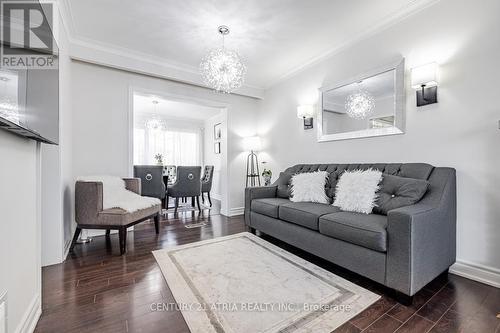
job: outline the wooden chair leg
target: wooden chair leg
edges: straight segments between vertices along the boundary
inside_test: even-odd
[[[210,192],[207,192],[208,199],[210,206],[211,207],[212,207],[212,203],[210,195]]]
[[[175,199],[175,206],[174,215],[177,214],[178,207],[179,203],[179,199],[177,196]]]
[[[203,205],[205,202],[204,193],[201,193],[201,197]]]
[[[109,237],[110,235],[110,229],[106,229],[106,236]]]
[[[200,211],[201,213],[201,208],[199,200],[199,196],[196,196],[196,200],[199,212]]]
[[[159,225],[160,219],[160,215],[159,213],[154,216],[154,217],[155,228],[156,234],[159,234]]]
[[[121,227],[119,230],[119,235],[120,253],[121,255],[125,254],[126,250],[126,244],[127,228],[125,227]]]
[[[191,197],[191,206],[194,207],[195,207],[195,197]]]
[[[77,227],[75,231],[69,251],[71,252],[73,249],[76,242],[77,241],[82,229],[78,227]]]
[[[169,207],[169,196],[167,195],[165,199],[165,207],[168,211]]]

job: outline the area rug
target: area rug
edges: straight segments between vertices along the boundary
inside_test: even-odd
[[[181,311],[191,332],[245,332],[330,332],[350,319],[376,301],[379,296],[331,273],[278,247],[252,234],[247,232],[155,251],[153,253],[176,301],[175,306],[163,305],[163,309]]]

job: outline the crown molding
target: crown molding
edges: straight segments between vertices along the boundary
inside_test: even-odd
[[[71,59],[79,61],[116,69],[134,73],[178,82],[204,88],[209,89],[203,81],[197,68],[192,66],[171,62],[165,59],[114,45],[107,44],[94,40],[79,36],[75,30],[74,21],[72,14],[70,1],[58,0],[60,14],[68,36],[69,46],[69,55]],[[246,84],[232,94],[259,99],[262,99],[264,95],[264,89],[260,87]]]
[[[380,21],[372,27],[360,33],[356,37],[351,38],[319,55],[311,58],[300,65],[292,68],[286,73],[268,82],[263,88],[266,90],[290,78],[295,76],[309,68],[340,53],[345,50],[362,41],[387,29],[393,26],[407,18],[439,2],[441,0],[414,0],[402,8]]]
[[[79,36],[75,29],[70,1],[58,0],[61,16],[68,35],[69,43],[69,54],[72,59],[103,66],[170,80],[210,89],[203,83],[197,67],[173,62],[156,56],[90,39]],[[292,68],[284,74],[267,82],[262,86],[246,84],[233,94],[260,99],[263,99],[266,90],[341,52],[354,45],[374,35],[383,31],[426,8],[437,3],[441,0],[413,0],[401,9],[389,15],[374,26],[366,30],[321,54],[311,58],[300,65]]]

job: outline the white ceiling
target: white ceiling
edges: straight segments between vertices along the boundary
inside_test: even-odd
[[[71,34],[73,39],[113,49],[122,53],[128,53],[167,63],[192,73],[196,71],[200,61],[208,49],[220,46],[222,41],[216,30],[219,25],[226,24],[232,29],[226,40],[226,47],[238,50],[248,67],[247,84],[258,87],[266,87],[315,59],[331,52],[375,29],[379,29],[427,4],[433,0],[231,0],[67,0],[71,21]]]
[[[198,121],[202,121],[219,114],[221,110],[217,108],[203,106],[195,104],[169,100],[156,96],[150,95],[134,94],[134,113],[139,115],[144,114],[149,115],[155,112],[163,118],[180,119]],[[159,102],[155,110],[152,101],[155,100]]]

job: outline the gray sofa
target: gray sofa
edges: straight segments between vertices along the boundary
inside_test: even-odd
[[[436,167],[420,163],[390,164],[300,164],[287,168],[272,186],[247,188],[245,194],[245,223],[251,232],[260,231],[386,286],[396,291],[400,301],[404,303],[411,303],[413,295],[428,283],[445,271],[455,262],[456,250],[456,171],[451,168]],[[289,179],[294,173],[321,171],[329,171],[329,180],[325,191],[333,201],[336,184],[340,175],[346,170],[375,168],[387,174],[403,177],[427,180],[430,184],[429,189],[421,200],[413,205],[390,210],[387,215],[365,214],[343,212],[338,208],[331,205],[305,202],[293,202],[289,200]]]

